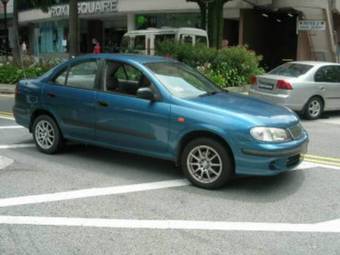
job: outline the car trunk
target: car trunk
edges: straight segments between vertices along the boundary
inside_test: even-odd
[[[253,88],[259,91],[272,94],[289,94],[291,90],[284,86],[280,88],[278,84],[280,81],[282,84],[286,84],[287,87],[289,83],[292,87],[293,86],[293,82],[295,78],[284,76],[276,75],[266,74],[264,75],[257,76],[256,82],[257,83],[253,85]]]

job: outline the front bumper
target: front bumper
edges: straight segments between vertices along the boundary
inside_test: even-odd
[[[282,146],[276,149],[274,144],[265,146],[256,149],[252,148],[248,149],[242,149],[241,153],[235,158],[236,167],[235,168],[235,175],[248,175],[269,176],[276,175],[283,172],[291,170],[298,166],[303,160],[303,156],[307,153],[309,141],[307,135],[302,139],[294,142],[295,146],[289,146],[289,148],[282,148]]]

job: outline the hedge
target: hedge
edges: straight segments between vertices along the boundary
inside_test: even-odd
[[[183,62],[197,69],[222,88],[240,86],[248,84],[252,76],[260,74],[264,72],[263,68],[260,67],[260,61],[263,59],[253,51],[249,50],[246,46],[239,46],[226,48],[219,50],[208,48],[202,45],[193,46],[188,44],[183,44],[171,42],[164,42],[157,45],[156,50],[156,54],[158,55],[171,57]]]

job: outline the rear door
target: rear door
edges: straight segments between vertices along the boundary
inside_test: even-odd
[[[96,88],[96,84],[98,67],[96,58],[79,62],[73,64],[53,77],[44,87],[43,93],[44,103],[45,107],[56,117],[65,137],[83,140],[89,140],[94,139],[95,110]]]
[[[314,79],[315,83],[319,88],[321,92],[324,97],[327,111],[328,110],[336,110],[340,109],[340,66],[336,65],[327,65],[329,66],[324,66],[319,68],[315,74]]]

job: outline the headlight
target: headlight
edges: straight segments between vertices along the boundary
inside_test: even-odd
[[[283,142],[291,140],[291,136],[290,135],[286,129],[279,128],[259,127],[254,127],[256,128],[252,128],[250,132],[253,138],[255,138],[257,140],[265,142]]]

